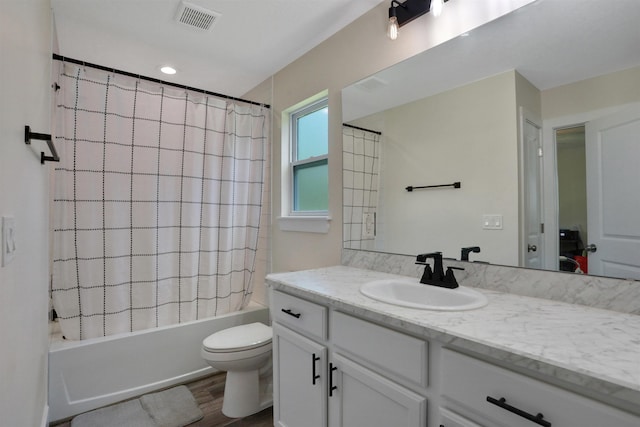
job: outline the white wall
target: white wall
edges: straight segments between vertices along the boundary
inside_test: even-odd
[[[608,74],[547,90],[541,92],[543,120],[560,118],[566,116],[571,116],[640,101],[640,67],[636,67]]]
[[[30,125],[35,132],[50,133],[50,101],[51,23],[49,0],[0,0],[0,214],[15,217],[17,251],[12,263],[0,269],[0,421],[3,426],[29,427],[41,425],[47,412],[48,298],[48,199],[49,165],[42,166],[35,154],[24,142],[24,125]]]
[[[354,124],[382,132],[380,222],[378,229],[384,242],[378,249],[391,253],[414,254],[433,251],[443,251],[445,257],[459,258],[461,246],[480,246],[483,252],[473,258],[494,263],[518,265],[518,188],[515,71],[504,73],[358,120]],[[502,214],[504,228],[500,230],[482,230],[482,214]],[[449,184],[458,181],[462,183],[460,189],[440,189],[405,191],[406,186]]]
[[[384,2],[297,60],[287,66],[245,95],[249,99],[271,103],[273,116],[272,137],[273,148],[272,197],[272,271],[297,270],[339,264],[342,244],[342,139],[341,88],[496,18],[530,2],[530,0],[505,0],[494,3],[490,9],[482,2],[459,2],[460,12],[452,14],[440,27],[429,13],[402,28],[401,36],[393,42],[386,37],[389,4]],[[279,160],[282,156],[281,129],[281,115],[284,110],[324,90],[328,90],[329,114],[329,210],[332,218],[329,233],[322,234],[282,231],[278,229],[276,218],[281,215],[281,191],[283,170]],[[457,11],[448,8],[447,13]],[[448,6],[456,6],[455,1]]]

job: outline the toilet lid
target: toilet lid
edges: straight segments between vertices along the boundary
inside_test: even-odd
[[[272,328],[259,322],[255,323],[247,324],[229,328],[215,333],[204,339],[203,345],[206,350],[213,351],[224,351],[245,350],[258,347],[270,343],[272,338]]]

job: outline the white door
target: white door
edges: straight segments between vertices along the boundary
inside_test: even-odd
[[[610,116],[586,123],[587,200],[589,243],[596,250],[588,255],[588,274],[640,279],[640,106],[636,106]]]
[[[521,110],[522,136],[521,146],[523,154],[523,203],[524,215],[523,219],[524,227],[523,231],[524,241],[521,250],[524,267],[539,269],[543,267],[542,193],[542,149],[541,126],[525,112]]]
[[[294,427],[298,426],[315,427],[327,427],[327,398],[326,348],[274,322],[273,327],[273,351],[274,387],[273,391],[274,405],[274,425],[281,427]]]

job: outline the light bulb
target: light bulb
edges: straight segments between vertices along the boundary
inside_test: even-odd
[[[396,40],[398,36],[399,32],[399,28],[397,19],[396,15],[389,18],[389,19],[387,35],[392,40]]]
[[[435,17],[439,17],[442,13],[444,2],[443,0],[431,0],[431,6],[430,8],[432,12]]]

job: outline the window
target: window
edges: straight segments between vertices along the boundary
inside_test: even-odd
[[[327,99],[325,98],[290,113],[290,148],[291,198],[291,215],[313,215],[326,214],[328,210],[328,108]]]

